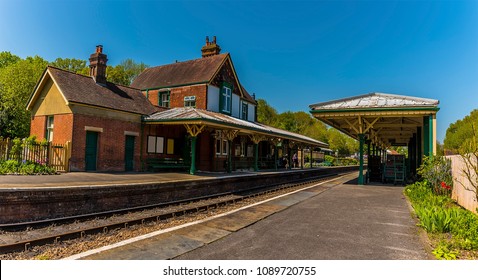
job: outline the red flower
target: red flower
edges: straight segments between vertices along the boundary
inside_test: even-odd
[[[451,186],[448,186],[445,182],[441,182],[442,189],[443,188],[449,190],[451,189]]]

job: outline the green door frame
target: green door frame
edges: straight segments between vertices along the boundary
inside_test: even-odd
[[[96,171],[97,169],[98,142],[99,134],[100,133],[93,131],[86,131],[85,148],[85,171]]]
[[[133,171],[134,167],[134,152],[135,140],[135,136],[127,135],[125,137],[125,171]]]

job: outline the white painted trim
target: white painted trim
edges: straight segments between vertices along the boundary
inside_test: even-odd
[[[125,135],[130,136],[134,136],[139,137],[139,132],[129,131],[124,131],[124,135],[127,136]]]
[[[98,127],[86,126],[85,127],[85,131],[89,131],[100,132],[102,133],[103,132],[103,128]]]

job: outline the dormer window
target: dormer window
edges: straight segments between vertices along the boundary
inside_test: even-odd
[[[230,115],[232,111],[232,85],[225,83],[224,83],[221,89],[220,102],[220,108],[222,113],[225,113]]]

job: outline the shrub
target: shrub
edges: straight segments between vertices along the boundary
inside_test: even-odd
[[[418,174],[429,183],[434,193],[437,194],[451,195],[452,188],[453,184],[453,179],[451,171],[451,161],[443,157],[425,157],[422,165],[417,170]]]
[[[471,212],[456,205],[452,199],[446,195],[439,195],[435,194],[427,181],[422,181],[406,186],[404,192],[411,202],[416,214],[420,221],[418,225],[422,227],[428,232],[438,234],[442,234],[441,239],[433,253],[438,259],[456,259],[459,250],[478,250],[478,215]]]

